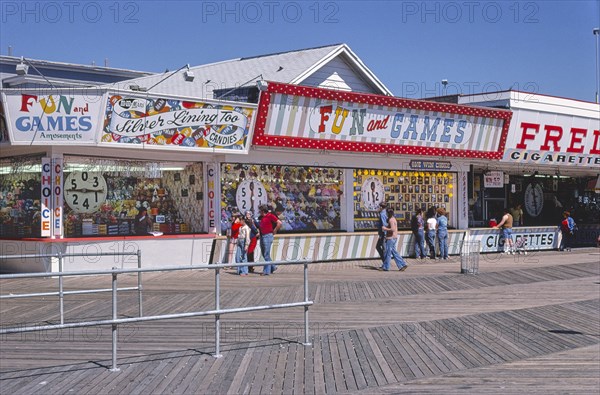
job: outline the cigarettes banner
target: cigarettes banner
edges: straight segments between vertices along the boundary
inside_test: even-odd
[[[600,168],[600,111],[595,112],[596,118],[591,117],[553,113],[549,111],[538,111],[523,109],[514,109],[514,122],[510,128],[506,147],[502,161],[514,163],[525,163],[560,166],[582,166]]]

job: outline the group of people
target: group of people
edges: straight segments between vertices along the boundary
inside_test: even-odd
[[[282,223],[277,216],[272,213],[267,205],[262,205],[259,207],[260,215],[257,220],[251,211],[247,211],[244,216],[240,213],[234,213],[231,229],[230,239],[235,247],[235,263],[246,263],[255,261],[254,253],[258,243],[260,243],[261,254],[265,262],[272,262],[270,253],[274,237],[281,227]],[[247,276],[250,272],[254,272],[254,267],[250,265],[246,266],[237,266],[237,274],[243,276]],[[277,265],[264,265],[261,275],[266,276],[274,273],[277,269]]]
[[[422,209],[418,209],[411,220],[411,228],[414,239],[415,258],[420,259],[436,259],[439,255],[439,259],[448,260],[448,222],[447,213],[445,209],[441,207],[439,208],[431,207],[426,213],[424,218]],[[439,246],[439,250],[436,256],[436,236]]]
[[[439,208],[436,210],[433,206],[426,212],[426,218],[424,218],[422,210],[418,209],[416,213],[411,220],[411,226],[414,238],[415,259],[436,259],[436,244],[435,240],[437,236],[440,247],[439,252],[440,259],[448,259],[448,220],[446,212],[444,208]],[[394,210],[388,207],[386,203],[380,203],[379,222],[378,231],[379,237],[376,248],[382,260],[382,265],[379,270],[389,271],[392,258],[400,271],[406,270],[407,266],[406,262],[398,252],[396,248],[398,236],[398,230],[397,221],[394,215]],[[425,246],[425,239],[427,242],[429,257]]]

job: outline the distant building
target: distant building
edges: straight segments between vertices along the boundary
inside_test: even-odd
[[[0,79],[2,88],[36,88],[53,86],[57,88],[68,87],[92,87],[150,75],[153,73],[123,69],[49,61],[47,60],[25,59],[13,56],[0,56]]]

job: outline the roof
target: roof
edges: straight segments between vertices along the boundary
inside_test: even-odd
[[[32,59],[13,56],[0,55],[0,79],[4,86],[13,87],[25,87],[48,86],[46,78],[52,82],[55,86],[85,86],[105,84],[117,81],[126,80],[146,75],[150,75],[152,73],[139,71],[91,65],[87,65]],[[29,68],[24,75],[17,74],[16,66],[23,63]]]
[[[514,111],[519,109],[546,112],[591,118],[596,119],[600,118],[600,106],[596,103],[574,99],[536,93],[526,92],[515,90],[507,90],[503,91],[491,92],[459,96],[458,101],[460,104],[492,107],[500,107],[510,109]]]
[[[230,89],[243,86],[254,86],[258,80],[262,80],[295,84],[302,84],[306,79],[333,59],[340,59],[373,90],[369,93],[392,95],[391,93],[350,49],[345,43],[250,57],[240,58],[192,67],[185,66],[174,72],[167,72],[116,83],[108,87],[121,90],[128,89],[132,84],[148,89],[153,93],[170,93],[189,97],[208,98],[213,98],[212,91],[220,89]],[[193,73],[193,81],[189,79],[189,72]],[[185,77],[186,71],[188,75],[187,81]]]

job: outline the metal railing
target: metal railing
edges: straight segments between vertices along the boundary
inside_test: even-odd
[[[0,295],[0,300],[5,299],[51,296],[58,296],[59,305],[60,323],[64,325],[64,296],[67,295],[93,293],[112,292],[112,289],[108,288],[71,291],[64,291],[63,275],[59,275],[64,270],[64,259],[74,257],[89,257],[112,256],[137,256],[137,268],[141,270],[141,250],[134,252],[96,253],[64,253],[60,252],[53,254],[6,255],[0,256],[0,260],[7,259],[27,259],[50,258],[58,258],[58,263],[59,269],[58,273],[54,272],[37,273],[41,275],[35,277],[58,277],[58,291],[54,292],[43,292],[5,295]],[[117,289],[120,291],[138,290],[138,308],[139,316],[143,316],[142,297],[142,273],[138,271],[137,286]],[[0,275],[0,279],[19,278],[24,277],[15,277],[20,275]]]
[[[0,275],[0,280],[7,279],[48,277],[49,275],[62,277],[71,276],[112,275],[112,319],[64,323],[58,324],[8,328],[0,329],[0,335],[58,329],[110,325],[112,329],[112,360],[111,371],[119,371],[117,364],[117,337],[118,325],[131,323],[213,315],[215,319],[215,350],[214,357],[221,357],[220,348],[220,316],[224,314],[294,307],[304,307],[304,341],[303,345],[307,346],[311,345],[309,338],[308,308],[314,303],[309,300],[308,277],[308,264],[316,262],[305,260],[300,261],[252,262],[252,266],[281,265],[296,265],[303,264],[304,268],[303,278],[304,288],[304,300],[300,302],[285,303],[224,309],[220,308],[220,269],[248,266],[248,263],[234,264],[219,264],[169,267],[140,269],[117,269],[98,271],[79,271],[52,273],[37,273]],[[118,275],[130,273],[165,272],[188,270],[205,270],[210,269],[215,271],[214,289],[215,293],[215,306],[214,310],[147,316],[124,318],[118,318],[118,300],[117,296],[118,290],[124,290],[128,288],[118,289]],[[142,290],[141,283],[138,290]]]

